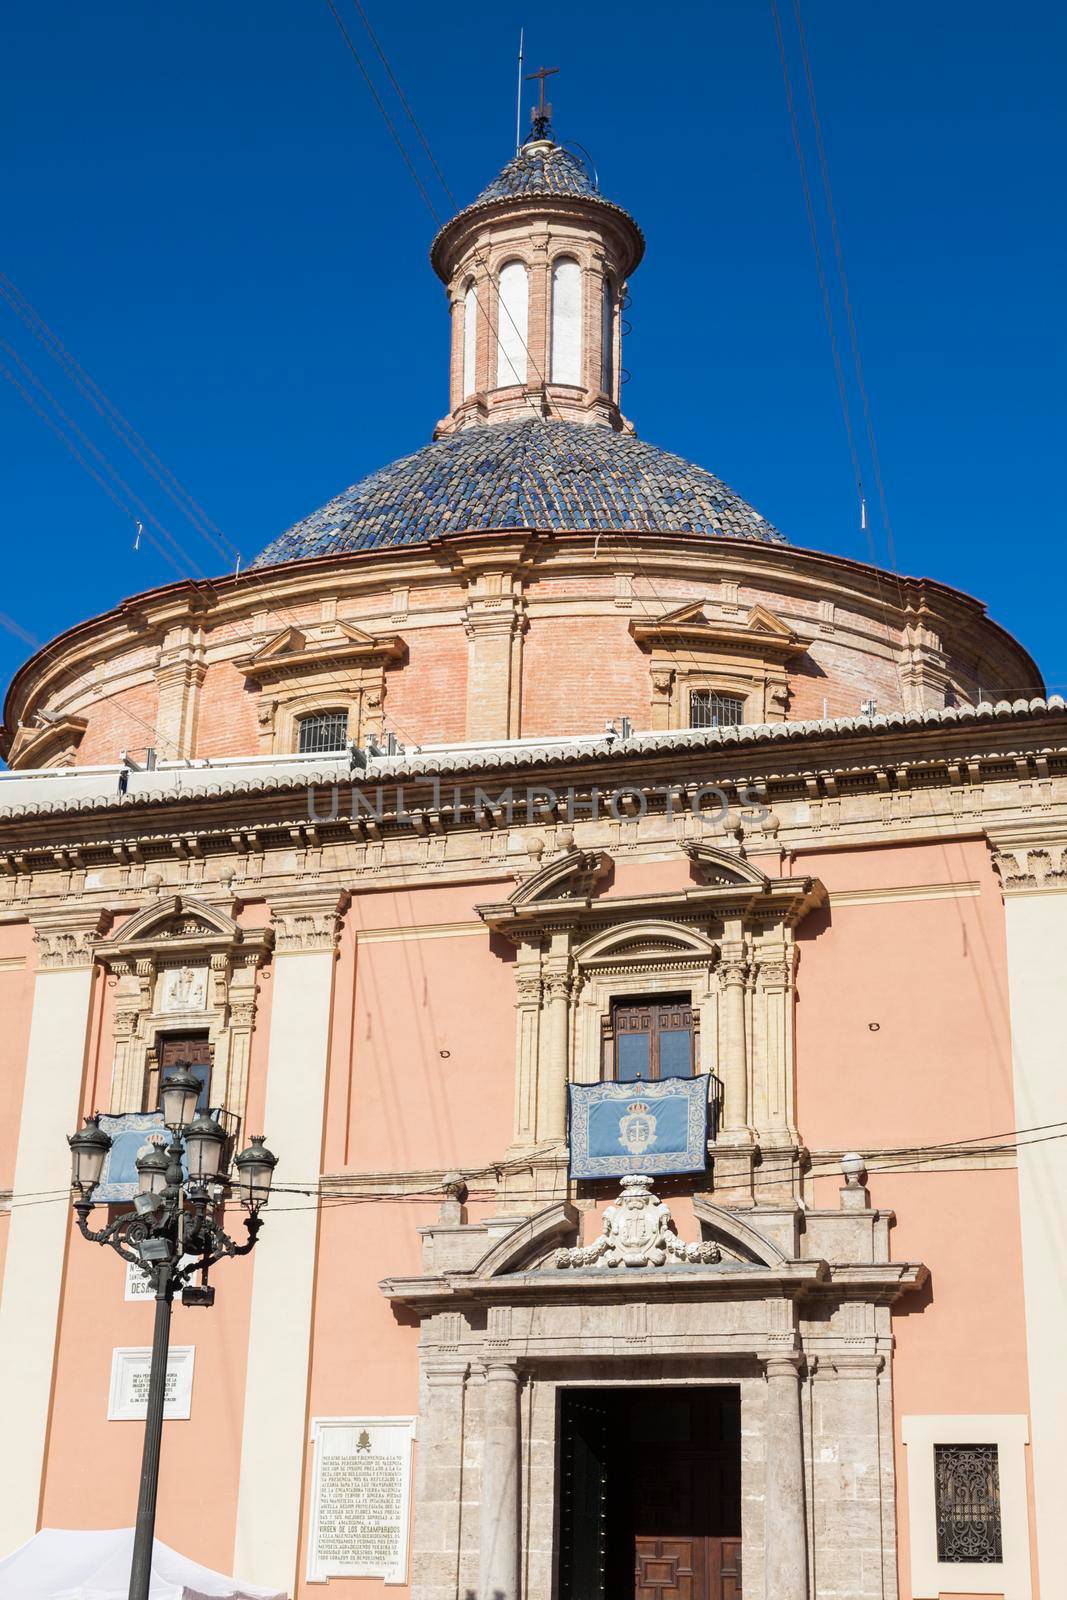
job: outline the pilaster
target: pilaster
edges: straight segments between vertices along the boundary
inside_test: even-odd
[[[1045,818],[988,831],[1004,901],[1015,1117],[1018,1129],[1067,1124],[1067,1077],[1063,1070],[1063,1042],[1067,1027],[1067,992],[1062,966],[1067,942],[1067,826]],[[1063,1487],[1067,1480],[1067,1390],[1063,1375],[1062,1331],[1067,1322],[1067,1279],[1063,1273],[1062,1242],[1067,1229],[1067,1206],[1058,1144],[1039,1141],[1021,1143],[1017,1150],[1030,1406],[1036,1537],[1041,1594],[1055,1593],[1067,1568],[1067,1520],[1062,1516]]]
[[[306,1440],[306,1416],[318,1223],[314,1207],[281,1210],[271,1218],[271,1249],[257,1252],[254,1262],[234,1564],[257,1584],[290,1590],[295,1586]],[[271,905],[275,944],[264,1128],[280,1141],[284,1128],[286,1169],[298,1180],[317,1180],[321,1167],[337,938],[350,895],[333,890],[291,890],[275,896]]]
[[[94,942],[104,925],[99,911],[80,913],[66,910],[38,918],[33,925],[38,952],[14,1179],[14,1196],[52,1194],[58,1203],[13,1206],[10,1218],[0,1308],[0,1404],[6,1457],[14,1466],[0,1500],[0,1550],[9,1551],[31,1538],[37,1528],[45,1462],[66,1245],[70,1230],[70,1209],[61,1199],[71,1180],[66,1137],[78,1127],[91,1005]]]
[[[159,695],[156,722],[156,733],[162,755],[168,759],[195,755],[200,692],[206,673],[206,666],[203,629],[197,624],[183,622],[167,631],[163,641],[155,673]]]

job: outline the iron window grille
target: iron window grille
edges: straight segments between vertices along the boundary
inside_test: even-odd
[[[298,753],[305,754],[331,753],[344,750],[348,737],[348,714],[344,711],[328,711],[303,717],[298,723]]]
[[[999,1563],[1003,1561],[998,1449],[996,1444],[935,1444],[934,1449],[937,1550],[938,1561],[942,1563]]]
[[[699,690],[690,692],[690,726],[694,728],[712,728],[739,725],[743,723],[744,701],[742,697],[723,694],[715,691]]]

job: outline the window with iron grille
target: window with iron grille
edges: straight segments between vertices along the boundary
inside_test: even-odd
[[[1003,1561],[998,1449],[996,1444],[934,1444],[937,1548],[938,1561],[944,1563],[999,1563]]]
[[[327,711],[300,718],[298,725],[298,753],[322,753],[342,751],[345,747],[348,737],[348,714],[344,711]]]
[[[739,725],[743,722],[744,702],[742,697],[722,694],[714,691],[700,690],[690,692],[690,726],[696,728],[709,728]]]

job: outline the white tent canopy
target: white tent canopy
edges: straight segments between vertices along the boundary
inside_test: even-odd
[[[66,1530],[45,1528],[0,1563],[0,1600],[128,1600],[134,1529]],[[209,1570],[156,1540],[154,1544],[150,1600],[288,1600],[283,1592],[256,1587]]]

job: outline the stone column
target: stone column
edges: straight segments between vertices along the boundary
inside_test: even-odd
[[[413,1540],[412,1600],[456,1600],[459,1584],[459,1562],[463,1477],[465,1387],[469,1363],[460,1360],[425,1368],[426,1402],[420,1419]]]
[[[496,1361],[487,1366],[484,1393],[484,1425],[481,1488],[479,1590],[476,1600],[519,1600],[519,1525],[520,1487],[519,1376],[515,1365]]]
[[[545,978],[545,1046],[542,1056],[538,1090],[538,1141],[565,1142],[567,1133],[567,1094],[569,1074],[569,1050],[571,982],[569,972],[549,969]]]
[[[765,1580],[767,1600],[809,1600],[805,1488],[799,1384],[799,1358],[794,1355],[773,1355],[766,1359],[767,1399],[765,1422],[766,1457],[765,1518]]]
[[[68,913],[36,924],[38,966],[35,980],[14,1177],[14,1195],[56,1194],[56,1204],[14,1205],[10,1217],[0,1310],[0,1401],[5,1457],[10,1466],[0,1504],[0,1552],[7,1554],[37,1531],[58,1333],[66,1241],[71,1230],[71,1213],[62,1196],[70,1181],[70,1160],[65,1138],[80,1125],[79,1109],[86,1058],[92,983],[93,939],[101,924],[99,911],[80,917]]]
[[[243,1429],[233,1568],[257,1584],[288,1591],[295,1587],[307,1429],[306,1418],[318,1225],[317,1210],[294,1207],[270,1213],[263,1243],[255,1253],[243,1414]],[[283,1180],[313,1181],[321,1170],[336,941],[348,895],[322,889],[289,891],[272,899],[275,947],[264,1130],[283,1162]]]
[[[743,1143],[748,1141],[751,1131],[748,1121],[748,1064],[746,1014],[746,987],[749,967],[742,958],[724,959],[719,971],[723,997],[723,1083],[724,1087],[723,1130],[727,1142]]]

